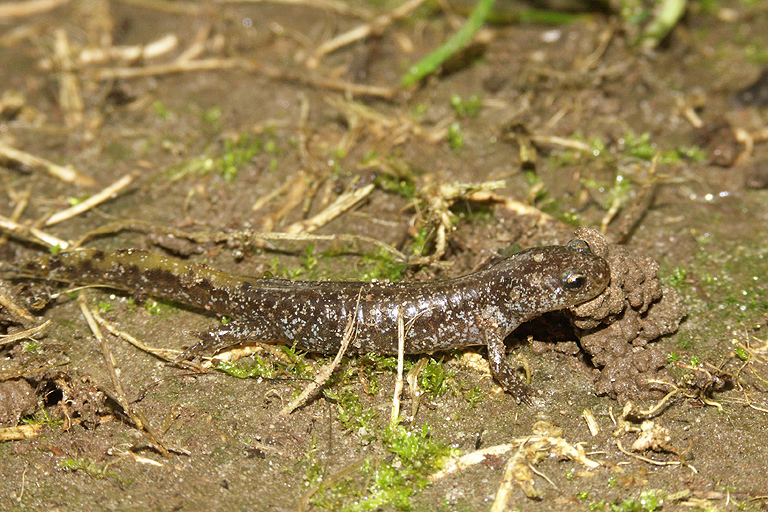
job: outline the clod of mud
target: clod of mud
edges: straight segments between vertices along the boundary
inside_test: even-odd
[[[25,379],[13,379],[0,382],[0,427],[16,426],[21,418],[35,411],[36,403],[34,390]]]
[[[657,397],[663,390],[649,380],[672,381],[670,373],[664,366],[666,358],[662,350],[648,344],[676,331],[685,313],[682,300],[675,290],[661,285],[657,277],[658,263],[649,257],[632,255],[625,247],[610,243],[594,229],[582,228],[576,232],[577,238],[586,241],[595,253],[608,261],[611,272],[611,283],[603,293],[591,301],[569,309],[568,313],[579,337],[581,346],[599,370],[594,389],[598,395],[607,395],[623,403],[631,399]]]

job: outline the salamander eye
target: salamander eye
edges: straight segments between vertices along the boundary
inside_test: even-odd
[[[578,239],[574,239],[569,241],[566,247],[571,250],[575,250],[581,252],[591,252],[589,245],[585,241]]]
[[[561,282],[564,289],[571,292],[575,292],[581,290],[587,283],[587,277],[581,270],[575,269],[569,269],[564,271],[561,277]]]

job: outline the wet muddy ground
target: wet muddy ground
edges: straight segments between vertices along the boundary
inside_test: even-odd
[[[313,280],[429,280],[456,277],[525,248],[566,243],[580,227],[598,229],[580,233],[638,286],[621,288],[621,313],[597,317],[597,308],[551,315],[527,324],[507,340],[510,361],[536,390],[532,405],[520,405],[490,378],[483,348],[405,358],[421,393],[406,381],[399,426],[390,426],[397,360],[373,355],[345,357],[318,397],[284,418],[279,413],[333,357],[258,346],[235,352],[218,369],[167,364],[219,318],[176,303],[102,288],[73,292],[66,285],[23,279],[1,279],[0,335],[9,336],[51,321],[38,332],[0,339],[0,426],[7,439],[0,444],[1,510],[492,510],[761,510],[767,506],[768,353],[768,151],[766,125],[768,10],[764,2],[692,4],[682,22],[656,50],[639,50],[615,15],[581,11],[568,24],[486,24],[471,47],[415,88],[398,88],[403,73],[457,30],[467,13],[424,6],[356,41],[322,55],[324,44],[397,6],[330,3],[322,8],[277,3],[122,1],[65,2],[34,15],[0,10],[0,216],[0,260],[7,265],[48,253],[51,245],[80,242],[92,249],[140,248],[239,274]],[[92,309],[119,332],[132,335],[145,350],[106,331],[100,343],[83,314]],[[51,218],[117,184],[97,206]],[[455,468],[450,461],[478,450],[476,462]],[[23,160],[9,147],[62,167]],[[584,317],[606,319],[600,336]],[[519,6],[500,2],[496,11],[513,14]]]

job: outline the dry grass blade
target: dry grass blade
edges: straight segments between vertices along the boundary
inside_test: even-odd
[[[582,415],[586,422],[591,435],[595,437],[599,434],[600,430],[599,426],[595,417],[591,410],[587,408],[583,410]]]
[[[248,72],[259,73],[271,79],[297,83],[303,85],[348,93],[353,96],[368,96],[388,99],[394,96],[396,92],[394,88],[367,85],[328,79],[308,77],[304,75],[291,73],[266,66],[254,61],[240,58],[209,58],[174,62],[166,64],[160,64],[142,67],[128,67],[106,68],[89,71],[92,79],[100,81],[138,78],[199,71],[211,71],[231,69],[241,69]]]
[[[165,64],[159,64],[140,67],[123,67],[98,69],[90,71],[94,79],[101,80],[130,79],[198,71],[204,71],[234,69],[242,69],[248,71],[256,71],[260,68],[258,63],[240,58],[211,58],[198,60],[176,61]]]
[[[70,48],[68,36],[64,29],[57,29],[55,33],[54,56],[57,66],[57,76],[59,83],[59,104],[64,112],[65,123],[68,128],[74,128],[79,126],[83,123],[84,117],[84,104],[78,79],[73,70],[70,54]]]
[[[88,241],[101,236],[109,235],[124,231],[133,231],[146,233],[170,235],[200,244],[219,243],[235,240],[240,240],[244,242],[258,244],[268,241],[322,241],[337,244],[341,242],[354,244],[361,243],[373,245],[388,252],[399,262],[406,262],[407,258],[403,253],[375,238],[358,235],[348,234],[320,235],[303,233],[295,234],[274,232],[266,233],[253,233],[245,231],[237,232],[215,232],[205,231],[192,233],[178,229],[155,225],[142,221],[129,219],[111,223],[89,232],[74,243],[71,247],[79,247]],[[11,222],[10,226],[16,226],[22,230],[27,228]],[[4,227],[2,215],[0,217],[0,229]],[[61,241],[63,243],[62,248],[70,247],[67,242]],[[49,246],[56,246],[55,242]]]
[[[18,306],[7,296],[0,289],[0,306],[2,306],[11,317],[23,324],[25,322],[34,322],[35,318],[26,310]],[[1,335],[0,339],[2,339]]]
[[[316,68],[323,56],[345,46],[365,38],[373,34],[382,32],[385,28],[396,20],[406,16],[411,12],[424,3],[424,0],[410,0],[401,5],[389,13],[379,16],[370,22],[359,26],[332,39],[320,45],[311,57],[307,60],[306,65],[311,69]]]
[[[404,352],[405,330],[403,315],[402,305],[398,308],[397,325],[398,346],[397,357],[397,376],[394,388],[393,402],[391,412],[390,425],[395,426],[398,421],[400,413],[400,398],[404,384],[403,376],[404,364]]]
[[[310,218],[300,222],[295,223],[288,227],[285,231],[290,234],[309,233],[326,224],[346,211],[350,209],[372,192],[375,187],[375,184],[369,184],[361,188],[351,190],[339,196],[335,202],[328,206],[325,210]]]
[[[158,39],[143,45],[119,46],[112,46],[104,48],[86,48],[81,51],[77,58],[77,64],[84,66],[106,62],[112,60],[121,60],[129,62],[152,59],[162,56],[172,51],[177,47],[179,42],[178,37],[174,34],[168,34]]]
[[[20,2],[18,1],[0,3],[0,19],[8,19],[24,17],[46,12],[69,2],[69,0],[29,0]]]
[[[49,248],[58,247],[61,249],[66,249],[70,247],[71,243],[49,234],[37,228],[25,226],[0,215],[0,230],[4,230],[13,235],[33,243],[41,244]]]
[[[101,347],[103,356],[114,388],[120,405],[138,428],[143,428],[142,422],[133,414],[131,410],[123,388],[116,371],[116,362],[107,344],[106,339],[101,332],[93,314],[87,303],[87,294],[83,292],[78,296],[78,304],[88,325],[92,332],[99,342]]]
[[[216,3],[221,4],[272,3],[290,5],[296,5],[313,8],[333,11],[339,14],[355,16],[365,19],[369,19],[373,17],[370,11],[350,3],[334,0],[215,0]]]
[[[47,321],[40,325],[36,327],[25,330],[14,334],[8,335],[0,335],[0,346],[6,345],[23,339],[29,338],[40,333],[46,329],[51,324],[51,320],[47,320]]]
[[[449,461],[442,470],[430,476],[429,480],[434,482],[478,464],[484,463],[490,457],[499,456],[503,455],[512,450],[517,446],[516,442],[504,444],[496,445],[471,452],[460,457]]]
[[[274,189],[254,202],[251,208],[252,211],[258,211],[274,199],[283,194],[297,187],[301,187],[303,182],[307,180],[307,174],[300,170],[297,175],[287,180],[280,186]]]
[[[673,461],[659,461],[652,459],[636,454],[631,453],[625,449],[619,439],[616,440],[617,448],[624,454],[634,458],[641,461],[654,465],[659,466],[666,466],[683,465],[689,468],[694,473],[698,473],[698,470],[696,468],[689,464],[679,460]]]
[[[49,161],[0,143],[0,159],[5,159],[17,164],[33,169],[41,169],[45,171],[49,174],[63,181],[85,187],[93,186],[96,182],[91,178],[81,174],[70,166],[61,166]]]
[[[116,366],[116,362],[106,340],[99,327],[99,323],[87,303],[87,293],[82,292],[78,298],[78,304],[83,314],[90,329],[99,342],[102,352],[103,357],[115,391],[114,398],[126,415],[135,426],[144,433],[145,437],[152,445],[156,449],[165,456],[170,456],[169,451],[159,442],[159,438],[152,430],[148,422],[141,412],[132,408],[128,401],[122,384],[117,374]]]
[[[167,0],[118,0],[122,3],[148,9],[151,9],[172,14],[179,14],[196,15],[200,14],[204,4],[192,2],[186,2]]]
[[[76,205],[59,212],[53,215],[46,220],[45,225],[50,226],[72,218],[114,197],[119,192],[129,186],[135,178],[136,174],[129,174],[82,202]]]
[[[148,346],[139,340],[129,334],[119,330],[112,324],[104,319],[95,311],[91,311],[95,319],[114,336],[121,338],[137,348],[158,358],[166,362],[174,362],[182,351],[169,349],[159,349]],[[189,364],[188,362],[184,364]]]
[[[356,337],[357,331],[357,322],[360,300],[363,288],[358,294],[355,308],[351,313],[349,318],[341,341],[341,345],[333,361],[322,368],[315,379],[307,385],[303,392],[282,409],[279,414],[286,417],[299,407],[305,404],[311,397],[330,377],[335,369],[339,364],[351,341]]]
[[[0,429],[0,442],[16,440],[22,440],[32,438],[38,436],[42,431],[45,425],[39,424],[28,424],[14,427],[9,427]]]

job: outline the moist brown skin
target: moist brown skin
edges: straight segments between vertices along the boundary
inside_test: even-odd
[[[345,327],[353,314],[356,321],[356,333],[347,350],[356,353],[395,354],[398,346],[397,331],[398,315],[402,315],[405,331],[405,353],[422,353],[479,345],[487,345],[491,370],[498,382],[519,401],[530,403],[530,390],[506,361],[504,339],[522,323],[541,314],[570,307],[594,298],[606,288],[611,277],[606,260],[593,254],[584,240],[573,240],[566,246],[550,246],[523,251],[475,273],[445,281],[406,283],[365,282],[308,282],[239,276],[218,271],[205,266],[131,249],[114,251],[84,250],[50,256],[26,263],[19,269],[18,275],[85,284],[98,284],[172,300],[234,318],[233,322],[217,326],[201,336],[201,341],[184,354],[185,359],[201,352],[214,353],[228,346],[250,339],[293,345],[300,350],[331,354],[339,351]]]

